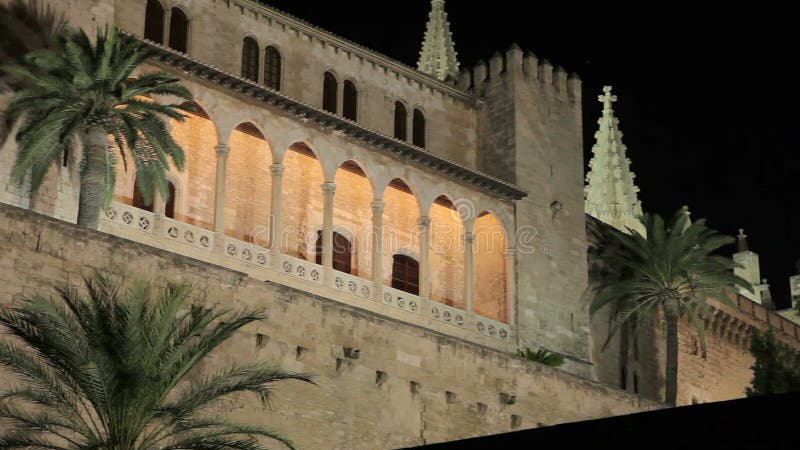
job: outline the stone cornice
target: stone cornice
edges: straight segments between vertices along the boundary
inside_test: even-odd
[[[266,87],[241,78],[199,61],[185,54],[125,32],[126,35],[142,42],[143,46],[153,54],[152,59],[220,86],[287,112],[303,120],[315,122],[323,127],[331,129],[386,152],[402,161],[419,165],[429,168],[461,182],[465,182],[480,189],[509,200],[518,200],[527,196],[526,192],[517,186],[470,168],[466,167],[403,141],[390,137],[352,121],[293,99]]]
[[[252,0],[228,0],[232,3],[262,15],[291,29],[295,29],[327,44],[356,55],[379,66],[395,72],[405,77],[474,107],[478,104],[479,100],[474,96],[447,84],[427,74],[382,54],[327,31],[290,14]]]

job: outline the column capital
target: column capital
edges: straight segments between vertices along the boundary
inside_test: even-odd
[[[430,226],[431,222],[431,218],[428,216],[420,216],[417,221],[418,225],[422,227],[427,228]]]
[[[378,199],[375,200],[370,203],[373,210],[374,211],[382,211],[385,207],[386,203],[382,200]]]
[[[271,165],[270,166],[270,171],[273,176],[282,176],[285,171],[285,165],[281,163],[275,163]]]
[[[222,156],[226,157],[229,155],[230,151],[230,146],[226,144],[219,144],[214,147],[218,156]]]
[[[334,194],[336,190],[336,183],[334,182],[324,182],[321,186],[323,193],[330,195]]]

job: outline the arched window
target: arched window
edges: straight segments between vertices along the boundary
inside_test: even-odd
[[[338,83],[335,76],[330,72],[326,72],[324,76],[323,97],[323,110],[336,114],[337,112],[337,97]]]
[[[146,6],[145,19],[144,38],[163,45],[164,23],[164,10],[161,4],[158,0],[148,0]]]
[[[336,232],[333,232],[333,262],[332,266],[334,270],[350,274],[352,269],[352,249],[350,241],[344,236]],[[316,264],[322,264],[322,232],[321,230],[317,232],[316,249],[316,253],[315,260]]]
[[[245,37],[243,42],[241,71],[241,76],[246,79],[256,82],[258,82],[259,68],[259,57],[260,51],[257,42],[252,37]]]
[[[414,259],[408,256],[399,254],[393,256],[392,281],[391,287],[397,289],[416,295],[419,295],[419,263]]]
[[[189,22],[187,17],[185,14],[180,8],[175,7],[171,9],[170,29],[169,38],[169,47],[175,50],[186,53],[188,49],[188,34]]]
[[[407,111],[405,106],[402,102],[398,101],[395,104],[394,129],[394,137],[403,140],[407,140]]]
[[[413,145],[423,148],[425,148],[426,120],[422,112],[418,109],[414,109],[413,116]]]
[[[268,87],[278,91],[281,89],[281,66],[282,62],[280,53],[274,46],[267,46],[265,52],[264,83]]]
[[[154,211],[153,202],[151,201],[148,205],[143,194],[140,189],[140,183],[137,176],[134,181],[133,202],[132,206],[139,209],[147,211],[152,212]]]
[[[168,218],[173,219],[175,218],[175,212],[176,190],[174,185],[172,182],[168,182],[169,196],[166,202],[164,215]]]
[[[350,80],[345,80],[343,90],[343,116],[348,119],[355,121],[357,121],[357,103],[358,91],[354,84]]]

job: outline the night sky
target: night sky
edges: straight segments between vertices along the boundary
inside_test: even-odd
[[[799,148],[790,137],[790,119],[797,119],[797,71],[790,68],[800,53],[796,44],[799,40],[788,7],[765,1],[742,4],[701,2],[639,2],[630,5],[617,2],[515,1],[471,2],[450,0],[446,5],[460,62],[469,67],[516,42],[524,49],[580,75],[583,80],[585,158],[587,165],[601,108],[596,98],[604,84],[612,84],[619,99],[615,107],[645,211],[669,215],[685,203],[690,206],[693,218],[706,218],[712,227],[732,236],[743,226],[752,250],[760,254],[762,277],[768,277],[778,308],[789,307],[788,277],[796,272],[794,262],[800,259]],[[415,67],[430,8],[430,0],[374,1],[264,0],[267,4]],[[528,11],[519,10],[521,4],[528,5]]]

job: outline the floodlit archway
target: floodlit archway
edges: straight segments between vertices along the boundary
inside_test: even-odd
[[[185,193],[180,205],[176,205],[175,219],[187,223],[210,230],[214,230],[215,197],[217,154],[216,148],[218,144],[217,134],[214,124],[204,109],[193,101],[190,105],[194,108],[194,112],[183,112],[186,118],[183,122],[171,121],[171,133],[176,143],[183,148],[186,158],[185,171],[175,173]]]
[[[410,187],[404,180],[398,178],[392,180],[385,189],[383,194],[384,208],[383,245],[382,266],[383,270],[382,279],[384,284],[409,292],[409,286],[417,285],[417,291],[419,282],[415,283],[413,279],[414,273],[412,260],[418,264],[420,259],[420,230],[418,222],[420,216],[419,203],[414,193]],[[408,259],[398,258],[405,255]],[[418,292],[410,292],[416,295]]]
[[[452,201],[446,196],[442,195],[435,200],[430,210],[430,268],[429,275],[431,286],[431,299],[460,309],[466,309],[465,292],[465,264],[464,227],[461,219]]]
[[[236,239],[265,247],[269,244],[269,224],[271,188],[271,179],[270,166],[272,162],[271,149],[262,132],[249,121],[236,127],[229,139],[230,152],[228,157],[226,173],[225,234]]]
[[[283,163],[284,173],[282,178],[281,209],[281,217],[279,234],[281,245],[281,253],[314,262],[315,258],[315,245],[317,233],[322,227],[323,219],[323,205],[322,186],[325,181],[323,170],[314,152],[307,144],[298,142],[292,145],[286,153]]]
[[[502,224],[494,214],[485,212],[477,216],[474,222],[473,234],[474,238],[473,245],[473,286],[474,312],[479,315],[502,322],[508,322],[507,279],[507,243],[506,234]]]
[[[372,241],[371,237],[372,225],[372,214],[371,203],[373,199],[373,190],[369,180],[362,168],[357,162],[350,160],[341,164],[335,175],[336,191],[334,197],[333,224],[335,230],[354,237],[350,243],[352,254],[351,274],[370,280],[372,272]],[[335,240],[333,250],[335,260],[338,252],[346,250],[337,248]]]

